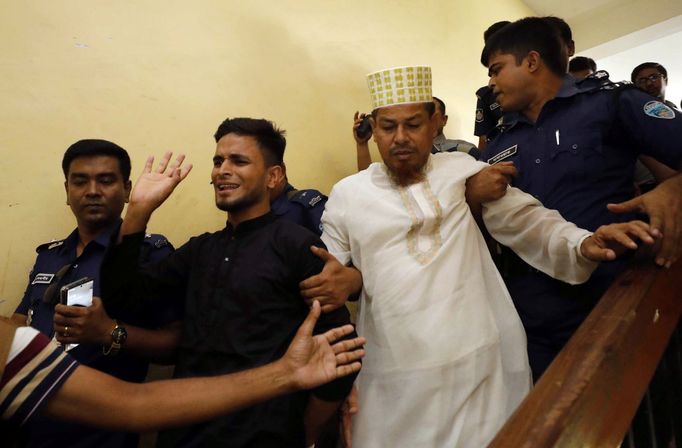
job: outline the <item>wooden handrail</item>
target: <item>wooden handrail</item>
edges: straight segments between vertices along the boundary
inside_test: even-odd
[[[495,448],[583,447],[616,447],[621,443],[682,312],[682,262],[678,262],[669,269],[661,269],[650,265],[634,266],[619,276],[538,382],[531,392],[499,432],[489,446]]]

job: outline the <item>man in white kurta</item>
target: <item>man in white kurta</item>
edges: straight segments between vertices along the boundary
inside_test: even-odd
[[[340,181],[333,188],[322,219],[324,230],[322,237],[328,249],[341,263],[350,263],[362,273],[363,283],[356,331],[367,338],[366,355],[358,381],[359,411],[353,422],[353,447],[358,448],[404,447],[485,447],[527,393],[531,384],[523,327],[465,199],[465,180],[488,165],[460,153],[429,155],[434,111],[426,105],[430,98],[430,88],[422,104],[391,105],[376,98],[373,131],[384,163],[374,163],[367,169]],[[557,212],[544,209],[534,198],[510,187],[504,198],[485,204],[483,216],[490,232],[500,242],[515,249],[530,264],[558,278],[573,283],[585,281],[597,264],[581,256],[581,245],[591,234],[563,220]]]
[[[531,384],[522,325],[464,197],[465,180],[486,166],[464,154],[450,153],[430,156],[424,181],[402,188],[393,183],[384,164],[375,162],[366,170],[344,179],[334,186],[323,218],[324,233],[322,237],[330,252],[343,263],[351,261],[362,274],[364,283],[357,322],[357,332],[367,338],[366,357],[358,380],[359,410],[353,425],[354,447],[424,447],[485,446],[529,390]],[[588,278],[594,264],[579,256],[579,244],[588,233],[566,222],[555,212],[539,207],[533,198],[511,188],[505,197],[489,205],[484,213],[490,231],[497,237],[523,240],[534,264],[574,282]],[[494,223],[504,224],[505,232],[497,232]],[[549,240],[554,240],[557,247],[550,247]]]

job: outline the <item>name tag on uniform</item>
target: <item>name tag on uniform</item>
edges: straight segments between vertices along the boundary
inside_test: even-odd
[[[518,145],[514,145],[497,154],[493,157],[489,159],[488,160],[487,162],[492,165],[493,165],[499,162],[516,154]]]
[[[33,284],[50,284],[54,278],[55,274],[39,273],[35,276],[35,277],[32,283]]]

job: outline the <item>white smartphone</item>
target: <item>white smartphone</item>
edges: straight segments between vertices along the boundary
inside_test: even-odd
[[[87,277],[85,277],[64,286],[60,289],[60,299],[61,303],[70,306],[82,306],[87,307],[92,305],[93,297],[94,280]]]

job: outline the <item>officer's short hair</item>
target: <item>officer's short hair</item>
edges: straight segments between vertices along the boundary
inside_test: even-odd
[[[511,23],[510,21],[500,21],[494,23],[487,28],[484,32],[483,37],[484,35],[484,43],[488,41],[490,37],[503,27]]]
[[[558,17],[554,16],[546,16],[542,18],[547,21],[554,26],[555,26],[559,33],[559,37],[560,37],[564,44],[569,45],[573,44],[572,30],[566,21]]]
[[[588,57],[580,56],[576,56],[570,60],[568,70],[569,72],[573,72],[585,70],[590,70],[596,73],[597,67],[596,62],[592,59]]]
[[[562,76],[566,73],[567,63],[565,56],[562,52],[562,42],[557,27],[545,18],[533,17],[527,17],[504,26],[490,37],[481,54],[481,63],[488,68],[490,56],[497,53],[512,54],[515,58],[519,65],[531,50],[539,53],[544,62],[553,73]]]
[[[259,147],[263,153],[266,166],[283,165],[283,157],[286,145],[285,131],[277,128],[275,124],[268,120],[264,119],[242,118],[228,118],[220,124],[214,136],[216,143],[224,136],[232,133],[242,136],[252,136],[257,142]]]
[[[108,156],[115,157],[118,161],[120,171],[124,182],[128,182],[130,177],[131,167],[131,163],[130,158],[126,150],[112,142],[98,139],[84,139],[78,141],[70,146],[64,154],[62,162],[62,170],[67,181],[71,162],[75,159],[81,157]]]
[[[637,76],[642,70],[651,68],[656,69],[667,79],[668,77],[667,71],[660,63],[652,62],[647,62],[640,64],[634,68],[631,74],[631,81],[635,84]]]
[[[442,113],[443,116],[447,115],[446,114],[446,106],[444,102],[444,101],[437,97],[433,96],[433,100],[439,103]]]

